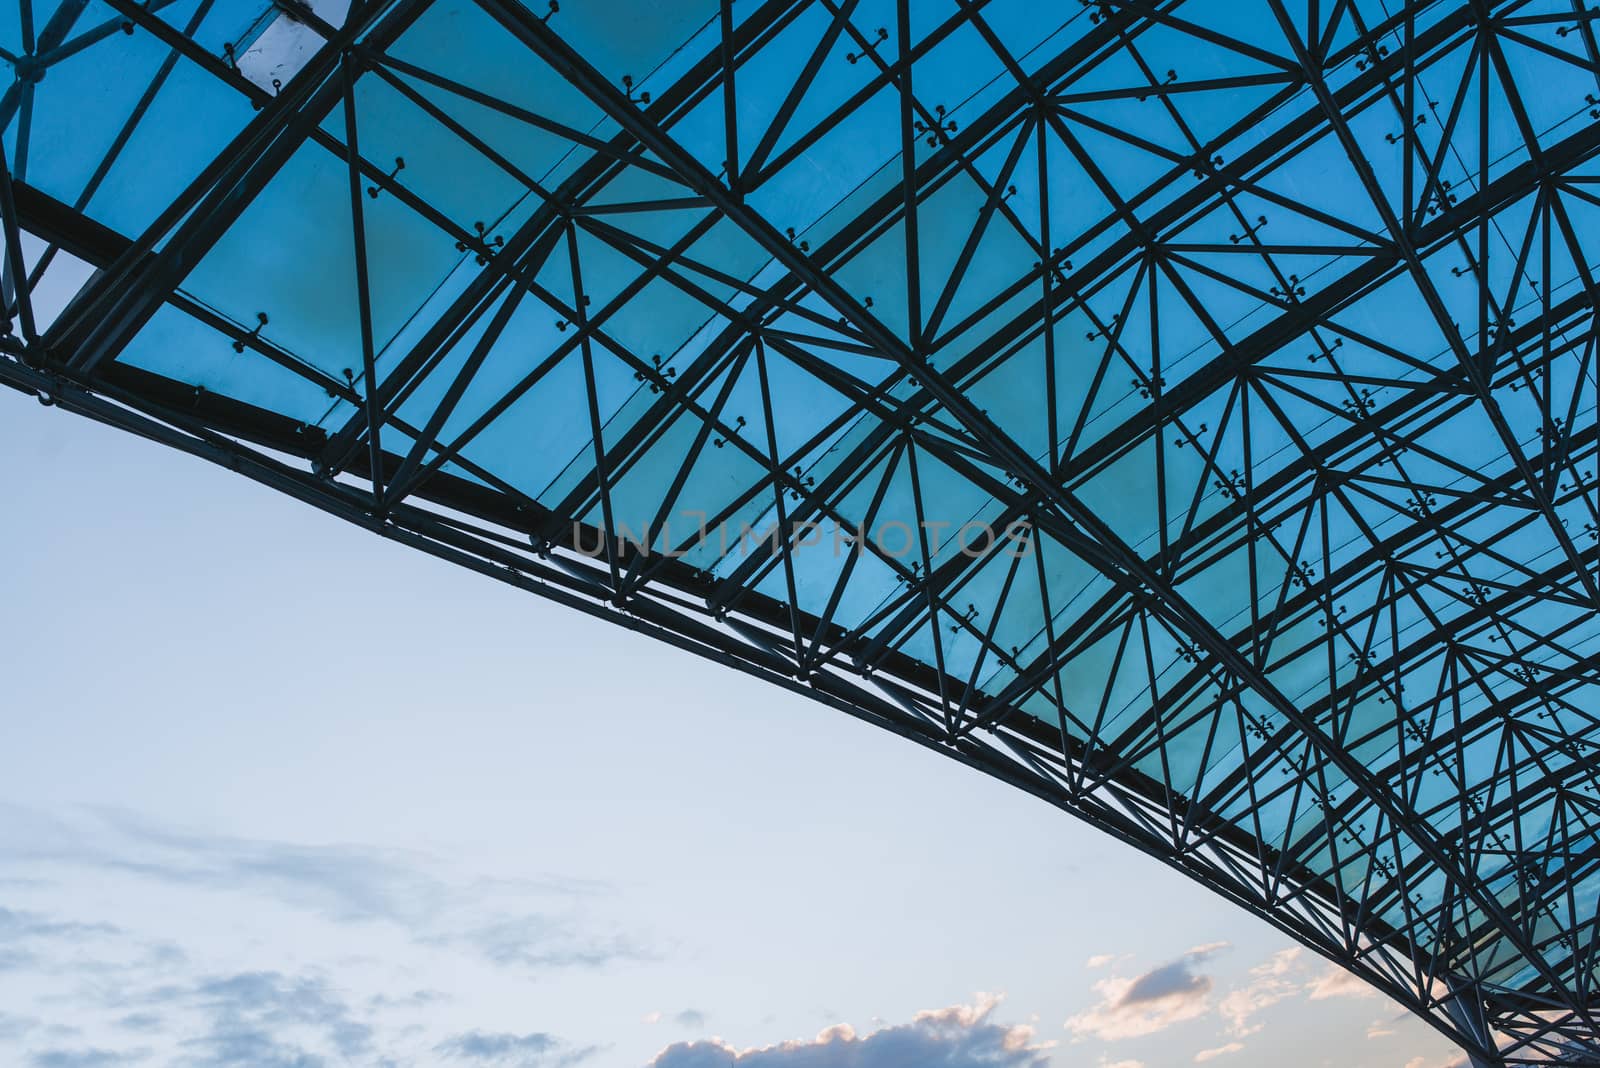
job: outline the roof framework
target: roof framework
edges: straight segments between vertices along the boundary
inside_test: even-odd
[[[0,210],[5,246],[0,382],[211,460],[381,534],[800,691],[1014,783],[1176,867],[1394,996],[1488,1064],[1594,1063],[1600,857],[1596,287],[1600,234],[1600,32],[1588,0],[1111,0],[1042,11],[1027,0],[789,0],[527,6],[513,0],[21,0],[0,41],[14,80],[1,98]]]

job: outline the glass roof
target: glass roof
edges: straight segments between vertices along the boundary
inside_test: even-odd
[[[1597,432],[1593,261],[1600,250],[1600,80],[1592,10],[1563,0],[1469,3],[1386,0],[1134,0],[1041,7],[1027,0],[771,0],[526,4],[513,0],[21,0],[19,17],[0,17],[0,54],[15,75],[0,104],[21,267],[7,263],[6,381],[87,410],[96,397],[178,433],[170,440],[395,537],[790,685],[1011,779],[1209,883],[1470,1042],[1481,1010],[1512,1063],[1590,1036],[1600,859],[1596,766]]]

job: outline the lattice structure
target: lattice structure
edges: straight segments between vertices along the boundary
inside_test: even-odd
[[[1600,47],[1589,0],[1126,0],[1053,6],[1030,0],[566,0],[145,0],[12,0],[0,37],[14,80],[0,101],[6,312],[0,382],[210,459],[379,533],[805,693],[1006,779],[1155,855],[1350,969],[1455,1037],[1480,1064],[1593,1063],[1599,887],[1596,285],[1590,256],[1600,255]]]

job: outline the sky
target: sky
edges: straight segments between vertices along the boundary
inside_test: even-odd
[[[1461,1058],[1444,1038],[1231,904],[1043,802],[829,708],[376,537],[202,462],[8,392],[0,394],[0,983],[0,1063],[30,1068],[121,1066],[643,1068],[1147,1068],[1200,1064],[1226,1068],[1459,1068]]]

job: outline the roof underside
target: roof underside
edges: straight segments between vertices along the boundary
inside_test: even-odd
[[[1404,4],[1399,0],[1132,0],[1054,7],[1029,0],[700,0],[524,6],[516,0],[23,0],[0,34],[15,80],[3,96],[6,323],[0,381],[218,461],[370,528],[811,694],[1034,791],[1174,865],[1353,969],[1491,1061],[1546,1063],[1592,1041],[1600,871],[1597,576],[1595,258],[1600,255],[1600,33],[1587,0]]]

